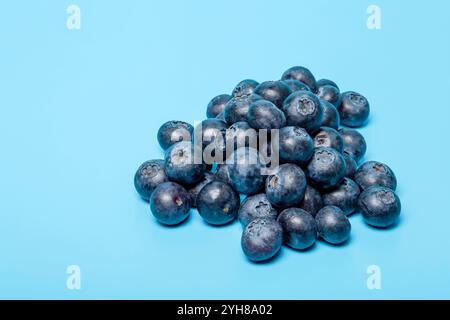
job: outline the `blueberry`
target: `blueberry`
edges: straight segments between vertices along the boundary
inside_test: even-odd
[[[247,118],[249,125],[255,129],[267,129],[265,130],[279,129],[285,126],[286,120],[284,113],[271,102],[266,100],[260,100],[251,104],[248,113]]]
[[[294,79],[290,79],[289,80],[285,80],[281,81],[283,82],[287,85],[288,85],[292,92],[303,91],[311,91],[309,87],[309,86],[302,82]]]
[[[345,215],[342,210],[337,207],[333,206],[326,206],[320,210],[317,214],[315,218],[318,232],[320,237],[324,239],[327,242],[336,245],[341,244],[345,242],[349,239],[351,230],[351,225],[348,219]]]
[[[380,162],[373,161],[369,161],[360,166],[356,172],[354,177],[357,184],[364,190],[372,186],[380,186],[385,187],[391,189],[395,191],[397,186],[397,180],[395,175],[393,171],[387,165]]]
[[[329,85],[324,85],[317,88],[317,96],[322,99],[329,102],[335,106],[335,107],[339,107],[341,103],[341,97],[339,89],[333,86]]]
[[[234,97],[244,97],[252,95],[254,93],[255,89],[259,84],[257,81],[250,79],[246,79],[237,84],[232,93],[233,98]]]
[[[358,185],[352,180],[348,178],[344,178],[340,184],[336,187],[330,191],[322,195],[323,202],[325,206],[335,206],[341,209],[346,215],[350,215],[356,211],[358,207],[358,200],[360,193],[360,189]]]
[[[307,185],[304,198],[298,207],[306,211],[314,217],[315,217],[317,213],[323,206],[323,202],[322,197],[319,191],[308,185]]]
[[[150,199],[150,205],[151,211],[155,218],[161,223],[167,225],[176,225],[181,223],[189,216],[189,212],[191,208],[191,201],[189,193],[180,185],[172,182],[166,182],[159,185],[154,191]]]
[[[355,174],[358,167],[357,163],[356,162],[353,157],[352,157],[348,154],[345,152],[343,152],[343,156],[346,164],[346,172],[345,176],[349,178],[353,179]]]
[[[322,126],[329,127],[337,130],[339,128],[340,124],[340,116],[338,111],[336,107],[327,101],[321,99],[320,101],[322,106],[323,112],[323,118],[321,127]]]
[[[194,128],[189,124],[185,122],[179,121],[169,121],[162,125],[158,132],[157,138],[160,145],[162,149],[166,150],[176,143],[183,141],[191,141],[193,136]]]
[[[370,108],[369,103],[365,97],[358,93],[354,92],[346,92],[341,94],[342,100],[341,104],[338,109],[340,114],[341,122],[343,125],[351,127],[359,127],[365,124],[369,116],[370,112]]]
[[[209,103],[207,107],[207,113],[206,111],[207,118],[214,118],[224,111],[226,103],[231,99],[231,96],[227,94],[223,94],[213,98]]]
[[[296,66],[291,68],[284,72],[282,76],[282,80],[285,80],[294,79],[302,82],[309,86],[310,89],[315,92],[316,90],[316,80],[314,76],[311,72],[311,71],[304,67],[298,66]]]
[[[189,142],[181,142],[174,145],[166,151],[165,160],[165,166],[166,172],[170,180],[183,184],[192,185],[202,180],[204,176],[206,168],[201,159],[202,151],[195,147],[193,143]]]
[[[274,220],[260,219],[256,219],[247,225],[242,235],[241,244],[244,253],[249,260],[256,262],[266,261],[271,259],[280,251],[283,240],[283,232],[282,228],[278,222]]]
[[[281,161],[300,164],[304,164],[308,162],[312,155],[314,151],[314,143],[312,139],[305,129],[299,127],[289,126],[281,129],[279,133],[279,154]]]
[[[256,101],[263,98],[257,95],[253,94],[249,96],[237,97],[232,98],[226,105],[224,112],[224,117],[229,126],[237,122],[243,121],[247,121],[247,115],[251,104]]]
[[[340,181],[345,177],[346,169],[345,161],[342,155],[334,149],[330,148],[316,148],[306,170],[306,175],[311,183],[316,187],[323,189],[331,188],[339,184]]]
[[[267,198],[266,194],[258,194],[256,195],[247,197],[242,204],[238,214],[239,220],[244,227],[246,226],[251,222],[256,219],[270,219],[274,220],[278,217],[278,213],[272,205]]]
[[[284,101],[292,92],[288,85],[281,81],[268,81],[262,83],[255,88],[255,94],[259,95],[264,99],[269,101],[276,105],[280,109],[282,106]]]
[[[265,176],[262,175],[262,170],[265,168],[261,161],[258,151],[252,148],[239,148],[231,155],[227,162],[231,183],[235,190],[242,194],[250,195],[255,194],[262,190],[264,188]]]
[[[363,215],[364,221],[368,224],[375,227],[384,228],[390,227],[397,222],[401,212],[401,204],[400,200],[393,190],[385,187],[373,186],[364,191],[360,196],[358,203]]]
[[[344,146],[344,141],[339,132],[332,128],[325,127],[321,127],[315,134],[314,139],[314,145],[316,148],[325,147],[332,148],[338,151],[338,152],[342,153]]]
[[[267,197],[272,204],[279,208],[288,208],[300,204],[304,197],[306,188],[306,178],[304,173],[301,168],[293,164],[283,164],[276,169],[275,173],[267,177],[266,184],[266,193]]]
[[[339,131],[342,137],[344,142],[344,146],[343,151],[353,157],[357,163],[363,158],[367,150],[367,145],[365,140],[361,133],[353,129],[341,128]]]
[[[205,175],[204,179],[193,187],[188,190],[189,193],[191,197],[191,206],[194,208],[198,207],[197,206],[197,199],[198,195],[203,188],[205,186],[211,182],[217,180],[216,176],[208,172]]]
[[[258,135],[255,129],[251,128],[247,122],[236,122],[227,129],[226,134],[226,141],[227,153],[233,152],[237,149],[241,147],[250,147],[257,148],[258,144]]]
[[[231,180],[229,172],[229,166],[226,164],[219,164],[217,168],[215,173],[216,179],[231,185]]]
[[[317,129],[321,126],[323,119],[323,110],[320,101],[316,95],[310,92],[304,91],[299,91],[290,95],[285,101],[282,109],[285,113],[288,126],[298,126],[310,131]]]
[[[312,215],[304,210],[296,208],[291,208],[283,211],[277,219],[283,230],[283,240],[285,244],[294,249],[300,250],[304,250],[309,248],[316,243],[317,235],[317,229],[315,220]]]
[[[220,181],[213,181],[202,188],[197,198],[197,204],[199,213],[206,222],[213,225],[224,225],[236,219],[239,210],[240,200],[239,196],[230,185]]]
[[[333,81],[328,79],[321,79],[317,81],[317,91],[318,91],[320,87],[328,85],[332,86],[340,90],[338,85]]]
[[[213,157],[221,155],[224,155],[226,146],[225,143],[225,137],[228,126],[226,123],[218,119],[208,119],[203,121],[195,128],[195,132],[194,139],[197,146],[201,146],[206,155],[210,155]],[[206,161],[207,164],[212,164],[212,159],[204,159],[211,161]],[[201,143],[199,141],[201,138]]]
[[[138,193],[144,200],[148,201],[151,195],[157,186],[169,180],[164,169],[164,160],[151,160],[143,163],[138,169],[134,177],[134,184],[135,188]]]

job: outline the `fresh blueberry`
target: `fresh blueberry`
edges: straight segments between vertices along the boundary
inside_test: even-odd
[[[229,126],[237,122],[247,121],[247,115],[251,104],[256,101],[263,98],[255,94],[253,94],[249,96],[238,97],[234,97],[226,104],[224,112],[224,117]]]
[[[328,79],[321,79],[317,81],[317,91],[318,91],[320,87],[328,85],[332,86],[340,90],[338,85],[333,81]]]
[[[335,186],[339,184],[341,180],[345,177],[346,169],[345,161],[342,155],[334,149],[330,148],[316,148],[306,170],[306,175],[311,183],[316,187],[323,189],[327,189]]]
[[[252,128],[257,129],[267,129],[265,130],[279,129],[285,126],[286,120],[284,113],[277,107],[271,102],[266,100],[260,100],[251,104],[248,113],[247,117],[248,123]]]
[[[339,131],[342,137],[344,142],[344,146],[343,151],[353,157],[357,163],[363,158],[367,150],[367,145],[365,140],[361,133],[353,129],[341,128]]]
[[[143,163],[138,169],[134,177],[134,184],[135,188],[138,193],[144,200],[148,201],[151,195],[157,186],[165,182],[169,181],[164,168],[164,160],[151,160]]]
[[[236,219],[240,204],[240,200],[239,196],[230,185],[220,181],[213,181],[202,188],[197,198],[197,204],[199,213],[206,222],[213,225],[224,225]]]
[[[218,119],[208,119],[201,122],[195,129],[194,140],[197,146],[201,146],[203,151],[205,151],[205,154],[210,155],[213,157],[220,155],[224,155],[226,146],[225,143],[225,137],[228,126],[226,123]],[[206,164],[212,164],[212,159],[205,159]]]
[[[285,244],[294,249],[299,250],[304,250],[309,248],[316,243],[317,235],[316,221],[313,216],[304,210],[296,208],[291,208],[283,211],[277,219],[283,230],[283,240]]]
[[[292,92],[288,85],[281,81],[268,81],[262,83],[255,88],[255,93],[260,96],[264,99],[269,101],[276,105],[280,109],[282,106],[284,101]]]
[[[241,245],[244,253],[249,260],[256,262],[266,261],[271,259],[280,251],[283,241],[283,231],[281,225],[275,220],[261,219],[257,219],[249,223],[242,234]]]
[[[226,141],[227,153],[233,152],[237,149],[243,147],[249,147],[258,148],[258,135],[255,129],[251,128],[247,122],[236,122],[227,129],[226,134]]]
[[[207,107],[207,113],[206,111],[207,118],[214,118],[218,116],[219,114],[223,112],[226,104],[231,98],[231,96],[227,94],[223,94],[213,98],[209,103]]]
[[[205,175],[204,179],[193,187],[188,190],[189,193],[191,197],[191,206],[194,208],[198,207],[197,206],[197,199],[198,195],[203,188],[204,187],[208,184],[213,181],[218,180],[216,176],[211,173],[207,172]]]
[[[252,148],[238,148],[227,160],[227,164],[229,172],[231,183],[235,190],[242,194],[250,195],[258,193],[260,191],[264,188],[265,176],[262,175],[262,170],[265,168],[261,161],[258,151]]]
[[[369,103],[365,97],[358,93],[354,92],[346,92],[341,94],[342,100],[341,104],[338,109],[340,114],[341,122],[343,125],[351,127],[359,127],[365,124],[369,116],[370,112],[370,107]]]
[[[302,82],[294,79],[290,79],[289,80],[285,80],[281,81],[283,82],[287,85],[288,85],[292,92],[303,91],[311,91],[309,87],[309,86]]]
[[[206,168],[202,161],[201,157],[202,153],[200,148],[195,147],[193,143],[189,142],[181,142],[174,145],[166,151],[165,160],[165,166],[166,172],[170,180],[173,181],[188,185],[192,185],[202,180],[204,176]]]
[[[279,214],[276,210],[272,205],[267,198],[266,194],[258,194],[256,195],[247,197],[242,204],[238,214],[239,220],[244,227],[248,225],[251,222],[256,219],[271,219],[275,220]]]
[[[215,173],[216,179],[231,185],[231,180],[229,172],[229,167],[226,163],[218,165],[218,166]]]
[[[387,165],[380,162],[373,161],[369,161],[360,166],[356,172],[354,177],[357,184],[364,190],[372,186],[380,186],[385,187],[391,189],[395,191],[397,186],[397,180],[395,175],[393,171]]]
[[[322,122],[322,126],[329,127],[337,130],[339,128],[340,124],[340,116],[338,111],[336,107],[327,101],[323,100],[320,100],[324,114]]]
[[[341,103],[341,97],[339,89],[333,86],[329,85],[324,85],[317,88],[317,96],[322,99],[329,102],[335,106],[335,107],[339,107]]]
[[[185,122],[179,121],[169,121],[162,125],[158,132],[157,138],[159,143],[163,150],[166,150],[175,144],[182,141],[191,141],[193,136],[194,128],[189,124]]]
[[[357,163],[356,162],[353,157],[352,157],[348,154],[345,152],[343,152],[343,156],[346,164],[346,174],[345,176],[351,179],[353,179],[355,174],[358,167]]]
[[[360,193],[360,189],[358,185],[352,180],[348,178],[344,178],[340,184],[332,190],[327,192],[322,195],[323,202],[325,206],[335,206],[341,209],[346,215],[350,215],[356,211],[358,207],[358,200]]]
[[[323,202],[322,197],[319,191],[308,185],[307,185],[304,198],[299,207],[300,208],[306,211],[312,215],[314,217],[315,217],[317,213],[323,206]]]
[[[286,208],[295,206],[300,204],[304,197],[306,188],[306,178],[304,173],[301,168],[293,164],[283,164],[276,169],[275,173],[269,176],[266,181],[266,193],[267,197],[272,204],[279,208]]]
[[[322,127],[315,133],[314,140],[314,145],[316,148],[325,147],[332,148],[338,151],[338,152],[342,153],[344,145],[344,141],[339,132],[332,128],[326,127]]]
[[[281,129],[279,133],[279,154],[281,161],[286,162],[299,164],[303,164],[307,163],[310,159],[314,151],[314,144],[313,140],[310,136],[305,129],[299,127],[289,126]]]
[[[282,76],[282,80],[286,80],[293,79],[300,81],[306,84],[311,90],[315,92],[317,84],[314,76],[309,69],[300,66],[296,66],[291,68],[284,72]]]
[[[237,84],[232,93],[233,98],[234,97],[244,97],[252,95],[254,93],[255,89],[259,84],[257,81],[250,79],[246,79]]]
[[[282,109],[285,114],[288,126],[298,126],[304,128],[309,131],[317,130],[321,126],[323,119],[323,110],[319,98],[313,93],[305,91],[299,91],[290,95],[285,101]]]
[[[397,222],[401,212],[401,202],[395,192],[388,188],[378,186],[374,186],[365,190],[360,196],[358,203],[362,211],[363,217],[366,223],[374,227],[385,228],[392,226]]]
[[[336,245],[341,244],[345,242],[349,239],[351,230],[351,225],[348,219],[345,215],[342,210],[337,207],[333,206],[326,206],[320,210],[317,214],[315,218],[319,236],[329,243]]]
[[[161,223],[167,225],[176,225],[181,223],[189,216],[189,212],[191,208],[191,199],[189,193],[181,186],[172,182],[166,182],[159,185],[154,191],[150,199],[150,205],[151,211],[155,218]]]

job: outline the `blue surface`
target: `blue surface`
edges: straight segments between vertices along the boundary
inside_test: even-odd
[[[448,121],[450,114],[448,95],[450,84],[449,1],[399,1],[221,1],[74,1],[81,9],[81,30],[67,30],[66,25],[66,8],[72,1],[45,1],[11,1],[2,4],[0,15],[1,62],[0,73],[0,130],[1,152],[0,183],[0,298],[211,298],[279,298],[294,299],[335,298],[339,299],[450,298],[449,180]],[[359,91],[367,96],[373,106],[370,124],[362,130],[369,145],[367,158],[387,162],[397,174],[403,209],[402,223],[392,230],[378,231],[365,226],[360,215],[352,216],[353,234],[350,244],[336,249],[321,242],[306,254],[284,249],[279,258],[269,264],[257,265],[247,262],[240,249],[240,224],[219,228],[206,226],[195,211],[187,224],[172,229],[159,226],[150,215],[148,205],[137,198],[131,181],[137,166],[145,160],[162,156],[156,140],[157,129],[165,120],[176,119],[191,121],[202,120],[207,103],[216,94],[230,92],[238,81],[250,77],[260,81],[279,78],[284,70],[293,65],[307,65],[318,78],[326,77],[337,81],[342,89]],[[366,268],[373,264],[380,266],[382,273],[382,291],[369,291],[366,286]],[[382,29],[378,31],[366,29],[366,8],[373,3],[382,8]],[[82,290],[67,290],[67,265],[80,265]]]

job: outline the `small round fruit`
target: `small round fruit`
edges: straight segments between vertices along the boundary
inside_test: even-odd
[[[208,223],[214,225],[224,225],[236,219],[238,213],[240,201],[239,195],[234,191],[232,187],[225,183],[220,181],[213,181],[202,188],[197,198],[197,202],[198,210],[202,218]]]
[[[251,104],[256,101],[263,98],[257,95],[253,94],[252,95],[239,97],[234,97],[226,104],[224,112],[224,117],[228,125],[231,125],[237,122],[243,121],[247,121],[247,115]]]
[[[230,176],[231,184],[236,191],[242,194],[249,195],[256,194],[264,188],[265,176],[262,175],[262,170],[265,168],[261,161],[258,151],[252,148],[238,148],[227,160],[227,164]]]
[[[355,182],[364,190],[372,186],[382,186],[391,189],[395,191],[397,186],[397,180],[395,175],[393,171],[386,164],[379,162],[374,161],[370,161],[361,165],[356,172],[354,177]]]
[[[317,213],[323,206],[323,202],[322,197],[319,191],[308,185],[307,185],[304,198],[299,207],[300,208],[306,211],[314,217],[315,217]]]
[[[279,152],[280,160],[284,162],[303,164],[307,163],[310,159],[314,151],[314,142],[306,130],[302,128],[293,126],[289,126],[281,129],[279,133]]]
[[[231,99],[231,96],[227,94],[223,94],[213,98],[209,103],[207,107],[207,113],[206,111],[207,118],[215,118],[221,113],[224,111],[226,103]]]
[[[353,157],[352,157],[348,154],[345,152],[343,152],[343,156],[346,164],[346,172],[345,176],[351,179],[353,179],[358,167],[358,166],[356,162]]]
[[[281,81],[267,81],[262,83],[255,88],[255,94],[259,95],[264,99],[269,101],[276,105],[280,109],[282,106],[284,101],[292,92],[288,85]]]
[[[216,176],[212,174],[207,172],[205,175],[204,179],[193,187],[188,190],[189,193],[191,197],[191,204],[192,208],[196,208],[197,206],[197,199],[198,195],[203,188],[204,187],[211,182],[217,180]]]
[[[166,150],[175,144],[179,142],[186,141],[191,141],[193,136],[194,128],[189,124],[185,122],[179,121],[169,121],[162,125],[159,130],[157,136],[158,141],[163,150]]]
[[[341,180],[345,177],[346,169],[345,161],[342,155],[334,149],[330,148],[319,148],[315,150],[306,170],[306,175],[313,186],[323,189],[327,189],[335,186],[339,184]]]
[[[353,129],[341,128],[339,131],[343,139],[344,144],[343,151],[353,157],[357,163],[363,158],[367,150],[367,145],[365,140],[361,133]]]
[[[170,180],[181,183],[181,184],[190,185],[194,184],[202,180],[205,173],[206,167],[202,162],[201,156],[202,154],[201,149],[199,150],[190,142],[180,142],[168,149],[165,156],[165,166],[166,172]]]
[[[164,168],[164,160],[151,160],[143,163],[138,169],[134,177],[134,185],[138,193],[144,200],[148,201],[151,195],[157,186],[165,182],[169,181]]]
[[[317,81],[317,91],[318,91],[320,87],[328,85],[330,85],[338,89],[339,91],[339,87],[334,81],[327,79],[321,79]]]
[[[340,114],[341,122],[343,125],[351,127],[359,127],[365,124],[369,117],[370,111],[370,107],[369,103],[365,97],[358,93],[354,92],[346,92],[342,94],[342,101],[340,106],[338,109]]]
[[[316,243],[317,236],[317,232],[315,220],[312,215],[304,210],[296,208],[291,208],[283,211],[277,219],[283,230],[283,240],[285,244],[294,249],[299,250],[304,250],[309,248]]]
[[[349,239],[351,230],[351,225],[348,219],[342,211],[342,210],[337,207],[333,206],[326,206],[320,210],[317,214],[315,218],[318,232],[320,237],[324,239],[327,242],[336,245],[341,244],[345,242]]]
[[[286,120],[284,113],[271,102],[266,100],[260,100],[251,104],[248,112],[247,119],[248,123],[252,128],[257,129],[267,129],[265,130],[279,129],[285,126]]]
[[[323,118],[321,127],[322,126],[329,127],[334,129],[336,130],[339,128],[340,124],[340,116],[338,111],[336,107],[327,101],[323,100],[320,100],[323,110],[324,115]]]
[[[244,227],[248,225],[251,222],[256,219],[269,219],[276,220],[278,213],[276,209],[274,209],[272,205],[267,198],[266,194],[259,194],[247,197],[242,204],[239,210],[238,216],[239,220]]]
[[[340,184],[336,187],[330,191],[322,195],[323,202],[325,206],[335,206],[339,208],[347,215],[354,213],[358,207],[358,200],[360,193],[360,189],[358,185],[352,180],[348,178],[344,178]]]
[[[211,118],[203,121],[195,128],[194,135],[194,140],[196,145],[200,147],[205,151],[207,147],[209,152],[204,153],[214,157],[225,153],[225,137],[228,126],[226,123],[218,119]],[[212,164],[210,160],[207,164]]]
[[[361,209],[364,220],[366,223],[374,227],[385,228],[392,226],[397,222],[401,212],[401,202],[395,192],[388,188],[378,186],[374,186],[367,189],[361,194],[358,202]]]
[[[293,164],[283,164],[277,168],[274,174],[267,177],[266,184],[266,193],[267,197],[272,204],[279,208],[288,208],[300,204],[304,197],[306,188],[306,178],[304,173],[301,168]]]
[[[315,148],[319,148],[324,147],[332,148],[336,150],[341,153],[342,153],[344,146],[344,141],[339,132],[332,128],[326,127],[322,127],[315,133],[314,140],[314,144]]]
[[[339,107],[341,103],[341,97],[339,89],[333,86],[329,85],[326,85],[318,87],[317,92],[317,96],[322,99],[329,102],[335,106],[335,107]]]
[[[284,83],[289,86],[292,92],[303,91],[311,91],[309,87],[309,86],[302,82],[294,79],[290,79],[288,80],[283,80]]]
[[[316,80],[314,76],[309,69],[300,66],[296,66],[291,68],[284,72],[282,76],[282,80],[285,80],[294,79],[302,82],[309,86],[310,89],[315,92],[316,90],[316,84],[317,86]]]
[[[255,89],[259,84],[257,81],[250,79],[246,79],[237,84],[235,88],[233,89],[232,96],[235,97],[244,97],[252,95],[254,93]]]
[[[283,231],[281,225],[275,220],[257,219],[248,224],[243,232],[241,241],[241,245],[244,253],[249,260],[256,262],[266,261],[271,259],[280,251],[283,240]]]
[[[155,218],[161,223],[167,225],[177,225],[184,221],[189,216],[189,212],[191,208],[191,199],[189,193],[181,186],[172,182],[165,182],[157,187],[154,191],[150,199],[150,205],[151,211]]]
[[[321,126],[323,119],[323,109],[319,99],[315,94],[305,91],[299,91],[290,95],[285,101],[282,109],[285,114],[288,126],[298,126],[310,131],[316,130]]]
[[[237,149],[243,147],[250,147],[257,148],[258,144],[258,135],[256,130],[251,127],[247,122],[236,122],[227,129],[226,134],[226,146],[227,154],[233,152]]]

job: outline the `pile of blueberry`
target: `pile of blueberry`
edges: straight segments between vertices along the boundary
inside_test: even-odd
[[[292,67],[283,74],[281,80],[259,83],[253,80],[244,80],[235,87],[231,95],[224,94],[213,98],[207,107],[207,118],[196,127],[181,121],[169,121],[159,129],[158,140],[165,153],[165,159],[147,161],[137,169],[134,181],[137,192],[150,203],[151,212],[160,223],[173,226],[182,223],[189,216],[191,208],[196,208],[203,219],[209,224],[217,226],[229,224],[238,218],[244,228],[241,242],[244,253],[251,261],[266,261],[274,257],[284,244],[298,250],[308,250],[319,238],[334,245],[343,244],[349,239],[351,228],[348,216],[356,212],[361,212],[366,223],[377,228],[387,228],[397,223],[401,209],[401,203],[395,192],[397,184],[393,171],[383,163],[371,161],[359,165],[366,152],[367,146],[364,137],[354,128],[363,126],[368,121],[370,110],[369,103],[365,97],[355,92],[341,92],[335,82],[325,79],[317,81],[309,70],[303,67]],[[246,197],[241,204],[241,195]]]

